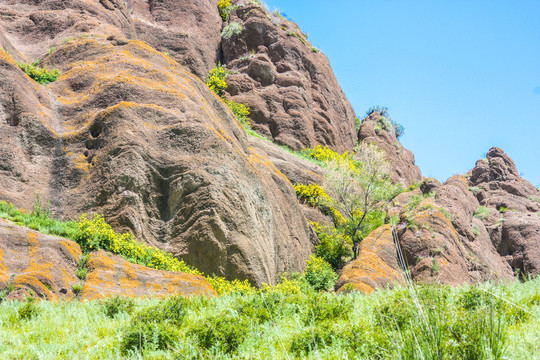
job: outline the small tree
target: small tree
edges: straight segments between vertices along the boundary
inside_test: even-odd
[[[352,239],[354,255],[356,258],[359,242],[371,231],[384,223],[385,213],[384,204],[392,199],[401,192],[401,186],[391,182],[389,175],[391,168],[390,162],[386,159],[384,154],[376,145],[360,142],[351,157],[340,157],[328,161],[325,170],[326,186],[329,193],[332,197],[332,206],[339,210],[346,219],[344,226],[345,233]]]

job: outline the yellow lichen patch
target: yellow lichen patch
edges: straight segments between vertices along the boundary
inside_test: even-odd
[[[6,51],[2,48],[0,48],[0,60],[2,60],[7,62],[11,64],[16,66],[17,65],[16,63]]]
[[[74,260],[78,260],[79,258],[82,254],[80,247],[78,244],[72,241],[64,239],[60,240],[60,245],[72,256]]]
[[[136,271],[135,270],[135,266],[126,261],[123,265],[123,276],[120,280],[120,285],[121,283],[122,288],[133,289],[135,289],[141,286],[141,284],[137,279]]]
[[[28,249],[29,255],[28,255],[30,259],[34,259],[35,260],[37,253],[39,250],[39,243],[37,239],[37,234],[33,232],[29,232],[28,231],[27,238],[29,244]]]
[[[256,164],[260,164],[264,166],[274,173],[275,174],[281,177],[290,183],[290,181],[274,164],[270,159],[255,152],[252,148],[251,155],[249,158],[250,163],[255,165]]]
[[[101,271],[97,270],[88,274],[88,275],[85,281],[82,293],[82,298],[86,300],[93,300],[98,299],[105,298],[107,294],[100,293],[97,289],[114,289],[116,285],[113,281],[108,280],[104,279],[100,276]]]
[[[28,274],[24,273],[26,274],[21,274],[17,276],[13,279],[13,283],[16,288],[29,288],[38,293],[39,294],[45,295],[48,300],[56,299],[56,297],[34,274]]]
[[[114,260],[107,256],[107,254],[103,251],[99,251],[91,254],[90,258],[87,263],[87,267],[91,270],[110,271],[114,271],[114,266],[116,263]]]
[[[0,284],[4,283],[5,284],[8,282],[9,278],[8,272],[7,271],[7,267],[4,265],[3,260],[4,253],[1,247],[0,249]]]

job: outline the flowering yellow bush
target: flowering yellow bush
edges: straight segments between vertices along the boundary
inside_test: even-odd
[[[206,85],[218,95],[221,96],[223,95],[223,91],[227,89],[227,85],[226,80],[227,73],[224,66],[219,64],[209,71],[209,75],[206,81]]]
[[[302,152],[304,155],[319,161],[326,162],[333,160],[338,160],[336,159],[344,158],[349,156],[348,151],[343,154],[339,154],[333,150],[325,146],[317,145],[317,147],[304,149]]]
[[[230,281],[222,277],[213,275],[206,278],[213,287],[216,292],[220,295],[245,294],[247,295],[255,293],[257,291],[247,280],[241,281],[237,279]]]
[[[170,271],[179,271],[194,274],[201,274],[199,271],[189,266],[182,261],[175,258],[170,254],[136,241],[131,233],[118,234],[112,228],[104,219],[102,215],[95,215],[92,220],[88,219],[84,213],[79,220],[77,233],[74,238],[85,252],[103,249],[119,255],[125,258],[129,261],[156,269]]]
[[[330,197],[322,187],[316,184],[310,184],[306,185],[300,184],[295,184],[294,188],[298,197],[306,202],[310,205],[314,207],[318,207],[322,212],[332,217],[335,224],[339,224],[344,223],[345,219],[339,211],[335,208],[331,206],[332,200]]]
[[[228,100],[224,100],[233,113],[244,127],[250,127],[251,123],[249,117],[250,112],[248,107],[243,104]]]

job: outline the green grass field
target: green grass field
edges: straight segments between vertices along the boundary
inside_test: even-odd
[[[212,298],[205,297],[135,300],[118,298],[107,301],[67,302],[1,302],[0,307],[0,359],[286,359],[540,359],[540,278],[523,283],[495,284],[455,287],[433,285],[398,288],[363,295],[358,293],[340,294],[310,291],[299,293],[296,288],[279,287],[247,295],[230,295]]]

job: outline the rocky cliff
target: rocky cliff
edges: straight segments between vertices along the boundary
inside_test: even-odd
[[[392,165],[391,180],[418,188],[400,195],[391,202],[388,213],[400,220],[395,228],[387,224],[375,230],[360,245],[358,258],[343,269],[337,288],[349,283],[366,292],[403,280],[403,267],[409,268],[412,279],[421,282],[439,281],[452,284],[511,278],[516,274],[536,276],[539,271],[540,193],[520,175],[509,156],[495,148],[465,176],[454,176],[442,184],[432,179],[424,179],[410,151],[401,146],[392,128],[379,125],[380,113],[369,114],[356,132],[354,111],[337,82],[326,56],[312,46],[296,24],[252,1],[240,1],[223,17],[214,0],[189,1],[115,0],[26,1],[0,0],[0,134],[0,199],[29,210],[36,193],[49,200],[55,217],[74,218],[85,212],[102,214],[118,230],[132,232],[138,240],[170,252],[207,274],[216,274],[232,279],[248,279],[252,284],[275,283],[283,272],[302,271],[318,240],[308,220],[331,226],[334,221],[315,208],[298,203],[293,184],[325,184],[323,168],[276,145],[284,145],[294,150],[323,145],[339,152],[352,151],[359,140],[378,145]],[[70,289],[77,254],[66,251],[63,240],[43,237],[42,267],[50,267],[47,258],[57,259],[60,266],[52,272],[27,275],[36,253],[28,247],[27,262],[0,264],[0,287],[13,273],[22,279],[20,290],[30,288],[49,298],[74,295]],[[130,292],[121,282],[133,273],[146,273],[131,282],[134,295],[147,293],[149,287],[162,290],[194,284],[133,267],[122,260],[99,253],[89,263],[92,269],[82,297],[95,298],[108,291],[112,294]],[[50,85],[40,85],[25,74],[16,62],[37,62],[42,66],[59,69],[62,75]],[[221,62],[229,73],[224,98],[217,97],[203,82],[210,69]],[[249,136],[223,100],[231,100],[248,105],[253,129],[271,141]],[[3,224],[0,245],[15,235],[21,248],[34,246],[34,240],[23,242],[23,230]],[[154,277],[170,278],[170,282],[151,285]],[[39,276],[40,286],[27,276]],[[5,245],[2,254],[16,251]]]

